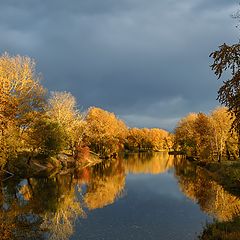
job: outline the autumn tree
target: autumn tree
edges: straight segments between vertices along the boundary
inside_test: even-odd
[[[225,43],[218,47],[220,48],[209,55],[213,58],[213,63],[211,67],[218,79],[220,79],[225,71],[230,76],[228,80],[224,80],[222,85],[218,91],[218,98],[219,102],[227,107],[234,118],[234,120],[232,123],[232,127],[236,132],[238,136],[238,144],[239,152],[238,154],[240,158],[240,44],[228,45]]]
[[[175,129],[175,149],[183,151],[185,154],[190,155],[196,155],[197,151],[197,144],[194,137],[195,135],[194,124],[197,117],[197,114],[195,113],[190,113],[179,121]]]
[[[65,134],[63,137],[66,143],[68,149],[72,150],[73,154],[77,147],[81,144],[84,130],[85,124],[83,116],[78,109],[77,106],[75,97],[71,93],[65,92],[52,92],[50,97],[48,101],[48,104],[46,109],[46,113],[49,118],[57,123]]]
[[[164,137],[164,149],[168,149],[166,150],[171,151],[174,149],[175,135],[172,133],[168,132],[167,136]]]
[[[212,111],[210,115],[211,121],[213,128],[213,139],[214,149],[217,154],[218,158],[218,161],[222,161],[221,160],[225,152],[228,158],[230,159],[230,153],[234,151],[234,146],[236,146],[236,135],[234,130],[232,133],[230,132],[231,126],[233,121],[226,107],[219,107]]]
[[[91,107],[88,111],[86,118],[86,122],[85,141],[89,146],[91,150],[99,154],[103,157],[108,157],[112,154],[117,152],[123,148],[123,145],[126,134],[127,128],[124,122],[118,119],[115,114],[96,107]]]
[[[35,71],[35,61],[27,57],[15,56],[17,57],[12,57],[7,54],[5,54],[0,57],[0,87],[1,91],[0,98],[0,108],[1,130],[4,131],[4,129],[9,123],[14,121],[23,131],[27,126],[35,117],[38,112],[43,110],[44,104],[45,91],[41,85],[39,80],[40,78]]]
[[[128,134],[126,141],[126,147],[130,150],[138,149],[136,150],[141,151],[151,150],[156,151],[169,150],[170,144],[171,146],[170,140],[170,136],[168,132],[162,129],[156,128],[149,129],[145,128],[140,129],[138,128],[131,128],[133,129],[129,129]]]
[[[200,112],[200,113],[197,114],[197,117],[194,123],[194,130],[195,132],[194,137],[196,145],[196,152],[198,156],[203,159],[208,159],[211,155],[213,152],[212,138],[213,134],[213,128],[211,124],[210,117],[205,114]]]
[[[196,156],[203,160],[209,159],[221,161],[222,157],[225,156],[229,159],[233,156],[236,156],[237,135],[235,131],[230,132],[232,122],[234,121],[231,117],[226,107],[218,107],[212,111],[209,115],[202,113],[194,114],[190,114],[183,118],[179,121],[175,130],[175,143],[186,155],[191,156]]]
[[[176,145],[179,145],[181,151],[188,155],[193,156],[198,156],[202,158],[209,158],[212,152],[212,139],[211,141],[213,131],[210,119],[206,114],[202,113],[194,114],[196,113],[191,113],[179,121],[175,130],[175,137]]]
[[[142,130],[138,128],[132,128],[130,129],[129,129],[127,137],[127,148],[131,150],[138,149],[139,152],[142,148],[144,138]]]
[[[40,78],[35,71],[35,61],[27,57],[17,56],[11,56],[6,53],[0,57],[0,126],[1,156],[18,151],[15,147],[16,143],[19,144],[24,140],[23,134],[28,130],[30,126],[43,110],[45,102],[45,91],[40,82]],[[12,137],[16,135],[16,139]]]
[[[162,129],[155,128],[151,128],[149,132],[150,142],[153,149],[154,150],[158,151],[161,150],[169,150],[171,144],[170,141],[170,136],[168,132]]]

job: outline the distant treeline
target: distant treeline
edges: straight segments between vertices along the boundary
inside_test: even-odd
[[[96,107],[91,107],[85,112],[80,112],[77,106],[76,99],[69,92],[52,92],[48,94],[47,90],[41,85],[40,81],[41,77],[35,72],[35,62],[28,57],[16,56],[11,56],[6,53],[0,57],[0,166],[2,167],[10,160],[16,158],[19,154],[27,156],[29,159],[36,156],[47,157],[63,152],[76,156],[81,149],[87,147],[92,151],[104,158],[116,156],[117,152],[125,149],[142,151],[143,150],[167,150],[171,148],[173,143],[173,138],[171,134],[164,130],[160,129],[129,129],[124,122],[116,117],[115,114]]]

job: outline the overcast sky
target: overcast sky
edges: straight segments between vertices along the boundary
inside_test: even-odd
[[[49,90],[70,91],[77,99],[80,108],[84,110],[90,106],[97,106],[114,112],[130,126],[143,127],[158,127],[172,130],[178,120],[189,112],[208,112],[219,104],[216,100],[217,90],[221,82],[217,80],[209,67],[211,60],[208,56],[210,52],[216,49],[222,43],[236,43],[239,38],[239,30],[235,29],[236,21],[229,16],[239,8],[237,0],[107,0],[0,0],[0,44],[1,52],[7,51],[11,54],[28,55],[36,60],[38,70],[44,77],[43,83]]]

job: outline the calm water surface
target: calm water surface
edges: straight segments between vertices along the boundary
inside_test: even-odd
[[[201,233],[207,222],[211,223],[215,219],[222,221],[231,220],[236,214],[236,209],[240,209],[240,200],[222,189],[220,185],[208,179],[207,174],[203,169],[181,159],[174,158],[166,153],[155,153],[151,154],[132,154],[125,158],[102,163],[89,168],[73,170],[64,174],[56,174],[47,178],[28,178],[22,179],[12,178],[2,183],[2,189],[0,197],[0,202],[2,209],[0,228],[5,235],[10,234],[17,239],[67,239],[76,240],[81,239],[98,240],[153,239],[187,239],[196,239]]]

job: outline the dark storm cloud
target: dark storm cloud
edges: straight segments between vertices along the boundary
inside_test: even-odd
[[[95,105],[114,112],[125,119],[129,125],[143,127],[162,127],[172,129],[178,119],[190,111],[208,111],[218,104],[215,97],[219,83],[209,68],[210,60],[207,55],[222,43],[238,41],[238,32],[234,27],[235,23],[230,16],[238,7],[237,2],[230,0],[185,0],[181,1],[173,0],[160,1],[156,0],[73,0],[69,1],[57,0],[20,0],[0,1],[0,49],[11,53],[28,55],[36,59],[38,68],[44,75],[44,85],[53,90],[64,90],[71,91],[77,98],[80,106],[84,108]]]

